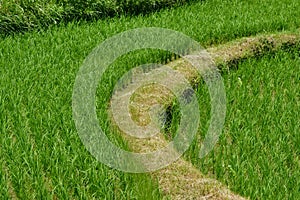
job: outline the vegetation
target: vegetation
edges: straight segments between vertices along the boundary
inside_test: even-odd
[[[276,53],[268,54],[262,57],[247,59],[236,65],[237,69],[228,71],[223,73],[227,98],[227,116],[223,133],[217,146],[213,152],[208,156],[202,159],[198,159],[199,147],[197,143],[201,143],[201,138],[192,145],[189,152],[186,154],[186,158],[192,160],[195,165],[199,167],[201,171],[205,172],[218,179],[243,196],[248,196],[252,199],[271,199],[275,198],[284,199],[298,199],[300,184],[298,178],[300,174],[299,157],[300,151],[299,144],[300,140],[299,133],[299,97],[300,77],[299,73],[300,67],[299,47],[286,52],[280,51]],[[205,86],[200,86],[198,92],[200,103],[200,112],[202,118],[200,136],[207,132],[207,127],[210,117],[210,104],[208,92]]]
[[[76,74],[83,60],[96,45],[112,35],[132,28],[151,26],[168,28],[182,32],[195,39],[205,46],[215,45],[245,36],[255,35],[259,33],[282,31],[293,31],[300,26],[299,0],[234,1],[211,0],[182,6],[143,16],[123,16],[80,24],[73,22],[43,31],[33,31],[29,33],[4,37],[0,41],[0,164],[0,196],[4,198],[13,197],[24,199],[44,198],[71,199],[91,198],[104,199],[162,199],[161,193],[156,183],[144,174],[133,175],[113,170],[99,163],[86,151],[77,134],[72,118],[71,104],[72,90]],[[299,47],[289,52],[281,52],[247,60],[238,64],[238,70],[224,71],[224,77],[228,99],[228,114],[224,132],[218,146],[210,155],[202,160],[197,159],[197,141],[185,156],[203,171],[220,180],[242,195],[249,196],[254,199],[297,198],[299,187],[299,119],[299,72]],[[1,32],[19,31],[61,22],[62,18],[81,11],[70,8],[66,11],[67,4],[58,4],[54,1],[28,1],[26,11],[19,2],[26,1],[1,1]],[[107,131],[111,130],[107,122],[108,118],[106,111],[111,90],[118,79],[130,68],[143,63],[166,61],[170,59],[170,53],[144,50],[122,57],[106,72],[98,90],[98,118]],[[123,148],[128,148],[125,143],[112,132],[109,137]],[[202,105],[207,105],[209,99],[205,99],[205,89],[199,88],[199,95],[204,95]],[[209,112],[204,109],[202,125],[207,123]],[[203,125],[200,134],[207,128]],[[82,15],[89,16],[86,10]]]
[[[21,32],[34,29],[39,29],[47,27],[54,24],[63,23],[74,21],[83,20],[88,21],[107,17],[118,16],[122,14],[134,15],[156,11],[162,8],[178,6],[190,1],[191,0],[115,0],[64,0],[60,1],[56,0],[40,0],[36,1],[30,0],[2,0],[0,3],[0,34],[9,34],[17,32]]]

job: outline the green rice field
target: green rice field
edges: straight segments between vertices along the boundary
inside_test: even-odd
[[[70,21],[42,29],[31,29],[27,32],[17,32],[0,36],[0,189],[0,199],[161,199],[166,198],[159,187],[159,183],[148,174],[131,174],[112,169],[100,163],[86,150],[77,133],[72,115],[72,92],[76,75],[85,58],[95,47],[106,39],[125,30],[144,27],[158,27],[172,29],[186,34],[205,47],[215,46],[244,37],[280,32],[293,33],[299,31],[300,23],[300,0],[285,0],[281,1],[269,0],[230,1],[212,0],[210,1],[194,1],[173,7],[166,6],[156,11],[131,15],[118,15],[91,21]],[[233,65],[223,65],[221,71],[227,95],[227,113],[222,135],[214,150],[204,159],[198,159],[200,137],[195,141],[183,157],[209,177],[217,179],[237,194],[252,199],[300,199],[300,50],[300,45],[297,44],[275,52],[270,52],[238,62]],[[97,111],[99,122],[103,127],[110,139],[124,149],[131,148],[110,126],[107,110],[113,87],[126,71],[141,64],[155,62],[166,62],[172,56],[167,52],[156,50],[140,50],[123,56],[113,64],[99,84],[97,92]],[[201,121],[199,132],[200,136],[207,130],[210,115],[209,98],[206,87],[200,84],[197,91],[199,102]]]

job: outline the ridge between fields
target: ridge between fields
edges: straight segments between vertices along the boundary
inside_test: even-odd
[[[205,176],[189,162],[181,158],[175,162],[168,166],[160,170],[151,173],[152,178],[158,180],[159,186],[166,198],[177,199],[246,199],[231,191],[225,186],[218,181]],[[222,69],[226,66],[232,67],[241,61],[248,58],[261,56],[267,53],[281,50],[287,50],[300,44],[300,31],[293,33],[280,33],[243,38],[224,44],[218,46],[214,46],[207,49],[218,68]],[[170,105],[173,101],[172,93],[165,88],[149,86],[143,90],[139,90],[135,91],[135,95],[139,97],[134,99],[129,105],[131,112],[130,114],[132,119],[142,126],[149,123],[150,118],[148,113],[151,107],[157,103],[161,103],[166,106]],[[131,137],[119,130],[134,152],[149,152],[154,151],[167,145],[168,141],[164,137],[162,133],[150,138],[144,139],[139,139]],[[200,80],[199,73],[185,60],[180,58],[171,62],[166,65],[179,72],[195,87]],[[114,95],[125,96],[121,91]]]

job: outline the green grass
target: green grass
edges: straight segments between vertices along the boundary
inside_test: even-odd
[[[300,183],[299,179],[300,173],[300,162],[299,158],[300,152],[300,137],[299,133],[300,127],[299,118],[300,98],[299,94],[300,82],[300,59],[299,48],[286,52],[279,52],[275,54],[267,55],[260,58],[254,58],[246,60],[239,64],[237,70],[233,70],[223,74],[227,98],[227,116],[223,132],[220,140],[214,151],[209,154],[206,158],[198,159],[199,145],[195,143],[186,154],[187,158],[192,160],[195,165],[199,167],[201,171],[207,173],[228,185],[233,190],[244,196],[248,196],[252,199],[299,199],[299,195]],[[208,90],[202,85],[199,89],[198,93],[201,107],[200,112],[202,117],[201,136],[207,132],[207,124],[210,116],[209,113],[210,108]],[[201,142],[200,138],[197,142]]]
[[[20,198],[29,199],[53,198],[64,199],[69,198],[126,199],[130,198],[137,199],[159,199],[160,194],[155,183],[152,183],[146,175],[132,175],[112,170],[99,163],[86,151],[79,138],[73,123],[71,105],[71,96],[76,73],[88,48],[82,43],[78,46],[73,37],[65,44],[65,39],[70,35],[63,31],[55,34],[37,35],[27,34],[28,38],[22,37],[1,41],[1,85],[1,114],[0,118],[1,128],[1,164],[3,173],[9,178],[15,194]],[[9,190],[1,187],[1,191],[7,195]]]
[[[175,7],[189,2],[192,0],[64,0],[60,1],[56,0],[39,0],[35,1],[29,0],[2,0],[0,3],[0,34],[8,35],[18,32],[22,32],[34,29],[44,29],[49,26],[56,25],[60,23],[66,23],[72,21],[90,21],[103,18],[124,15],[132,15],[145,14],[165,8],[170,7]]]
[[[281,30],[293,31],[300,26],[299,1],[242,1],[227,1],[213,0],[202,3],[196,3],[144,16],[114,18],[86,24],[72,23],[45,31],[26,33],[22,35],[8,36],[0,40],[0,134],[0,163],[0,193],[3,197],[11,195],[10,186],[14,189],[13,193],[18,197],[26,199],[41,198],[89,198],[125,199],[129,198],[148,199],[158,199],[162,197],[155,183],[151,181],[147,175],[134,175],[115,171],[97,162],[85,149],[78,136],[73,122],[71,104],[72,90],[76,74],[83,60],[94,47],[109,36],[131,28],[151,26],[163,27],[180,31],[192,37],[205,46],[222,43],[236,38],[264,32],[273,32]],[[299,138],[293,139],[292,134],[287,134],[286,138],[280,133],[297,128],[297,106],[285,99],[277,99],[280,110],[273,109],[274,113],[265,116],[263,111],[271,111],[270,96],[263,97],[261,100],[249,97],[258,91],[245,89],[246,95],[237,89],[236,76],[230,74],[223,77],[227,81],[230,77],[231,82],[226,82],[226,87],[231,87],[236,93],[228,94],[229,102],[236,106],[229,110],[227,120],[233,119],[238,121],[228,121],[221,143],[228,139],[232,140],[235,148],[227,149],[231,158],[222,161],[221,145],[212,159],[211,155],[201,169],[214,174],[241,194],[248,194],[254,197],[270,197],[266,190],[279,195],[285,195],[284,190],[267,190],[273,182],[279,180],[285,182],[294,179],[296,171],[292,168],[291,179],[281,179],[277,177],[289,175],[288,162],[296,162],[299,146],[293,149],[285,144],[299,144]],[[159,52],[154,56],[141,52],[132,57],[116,63],[121,65],[132,64],[107,73],[108,87],[104,96],[98,96],[104,103],[109,97],[108,92],[119,77],[130,67],[153,60],[161,60],[161,55],[166,55]],[[285,115],[283,119],[287,125],[276,131],[271,139],[260,133],[271,133],[280,123],[280,117],[272,121],[275,111],[282,112],[290,109],[289,105],[296,109],[287,113],[292,118],[289,123]],[[274,179],[264,178],[273,175],[268,172],[261,179],[264,185],[258,189],[252,186],[260,178],[254,176],[256,171],[268,167],[279,175]],[[249,154],[241,150],[251,148],[251,144],[257,147],[264,147],[263,152],[278,162],[268,164],[266,157],[260,157],[261,161],[254,159],[260,149],[250,149]],[[264,103],[258,115],[251,118],[253,101]],[[279,143],[276,149],[268,144],[263,146],[269,139]],[[106,113],[99,113],[100,123],[104,124],[107,119]],[[273,74],[273,71],[258,70],[265,73],[265,79]],[[261,125],[267,124],[260,129],[254,125],[265,118]],[[247,78],[241,77],[243,88],[247,86]],[[242,137],[251,138],[251,130],[258,134],[252,136],[253,140],[244,140]],[[275,168],[279,162],[287,162],[279,169]],[[292,89],[291,85],[283,85],[295,93],[296,86]],[[281,84],[274,77],[274,86]],[[248,71],[238,76],[252,75]],[[241,128],[250,127],[247,131],[240,132]],[[251,159],[256,161],[253,165],[247,164]],[[293,161],[290,152],[296,155]],[[281,149],[286,150],[277,156]],[[294,64],[294,73],[298,68]],[[252,70],[257,68],[243,67]],[[262,104],[255,102],[256,107]],[[265,58],[265,66],[269,61]],[[224,170],[220,165],[224,162]],[[123,143],[116,138],[117,143]],[[241,189],[245,184],[247,189]],[[290,192],[286,195],[297,194]],[[279,59],[275,59],[274,66]],[[235,98],[241,99],[232,102]]]

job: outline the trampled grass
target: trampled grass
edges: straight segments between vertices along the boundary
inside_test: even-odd
[[[160,199],[161,195],[156,184],[145,175],[135,175],[118,172],[100,164],[86,151],[78,136],[72,119],[71,100],[74,81],[78,69],[86,56],[97,44],[112,35],[131,28],[153,26],[168,28],[180,31],[192,37],[205,46],[222,43],[239,37],[252,35],[257,33],[272,32],[283,30],[291,31],[299,27],[300,23],[299,1],[239,1],[235,2],[215,0],[185,6],[145,16],[115,18],[81,25],[74,23],[42,32],[35,32],[3,38],[0,42],[0,122],[1,126],[0,149],[1,166],[0,171],[0,194],[4,197],[18,197],[23,199],[44,198],[88,198],[125,199],[129,198],[144,199]],[[276,77],[271,77],[274,72],[261,69],[264,84],[268,77],[273,78],[273,86],[266,86],[266,97],[250,98],[255,94],[260,94],[253,86],[252,90],[246,87],[256,76],[249,78],[251,71],[236,71],[224,76],[228,90],[229,110],[226,129],[215,154],[211,155],[202,162],[197,160],[191,155],[191,160],[202,170],[213,174],[240,194],[254,198],[289,197],[284,195],[296,196],[298,183],[296,178],[299,150],[299,138],[296,134],[299,129],[297,122],[297,105],[290,101],[294,96],[288,92],[297,94],[299,75],[295,74],[295,88],[284,78],[286,74],[278,69],[281,82],[276,82]],[[161,52],[150,56],[142,52],[136,56],[119,62],[118,70],[107,72],[107,85],[99,86],[99,102],[109,99],[109,91],[117,80],[126,70],[136,65],[161,59]],[[299,70],[293,59],[278,54],[276,60],[265,58],[261,61],[250,61],[242,64],[240,69],[255,70],[251,65],[260,62],[263,67],[268,67],[268,62],[274,62],[274,66],[281,69],[280,58],[285,58],[286,62],[294,67],[294,71]],[[273,87],[281,85],[289,91],[284,93],[283,99],[275,97],[277,108],[271,106]],[[99,119],[104,125],[107,118],[106,113],[101,113]],[[249,102],[254,103],[259,111],[258,115],[253,116],[254,110]],[[272,187],[276,181],[287,187]],[[290,111],[282,119],[277,113],[287,113],[282,111]],[[292,77],[291,68],[286,68]],[[270,133],[271,138],[261,133]],[[239,76],[243,84],[238,86],[239,80]],[[118,137],[116,143],[122,143]],[[276,94],[283,94],[274,89]],[[276,129],[282,123],[286,124]],[[273,123],[273,116],[277,117]],[[250,135],[254,131],[256,135]],[[295,186],[293,191],[291,184]],[[232,142],[227,144],[227,140]],[[241,188],[245,185],[246,189]]]

